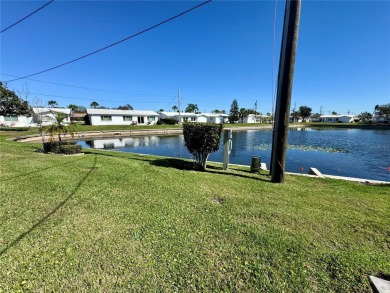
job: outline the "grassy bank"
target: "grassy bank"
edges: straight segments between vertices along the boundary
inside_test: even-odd
[[[174,291],[225,292],[371,292],[367,275],[390,274],[389,186],[370,186],[334,180],[287,176],[285,185],[271,184],[267,175],[255,175],[243,170],[222,171],[218,166],[211,166],[207,172],[194,172],[187,161],[94,150],[89,150],[82,156],[65,156],[47,155],[33,152],[36,145],[4,140],[11,132],[0,135],[0,203],[0,292],[29,291],[65,291],[70,292],[101,291],[170,292]]]

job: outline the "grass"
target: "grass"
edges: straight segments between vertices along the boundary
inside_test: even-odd
[[[0,133],[0,204],[0,292],[30,291],[103,292],[109,291],[164,292],[371,292],[367,275],[390,275],[390,231],[389,215],[390,207],[390,186],[374,186],[334,180],[287,176],[285,184],[271,184],[267,175],[252,174],[241,168],[224,171],[217,165],[210,166],[206,172],[191,171],[191,163],[183,160],[86,149],[84,156],[67,156],[47,155],[33,152],[38,145],[9,141],[5,138],[21,133]]]

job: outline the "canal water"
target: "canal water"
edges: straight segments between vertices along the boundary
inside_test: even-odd
[[[287,152],[286,168],[287,172],[307,173],[310,167],[314,167],[324,174],[390,181],[390,130],[343,129],[303,128],[289,129],[289,148]],[[182,158],[192,158],[184,144],[184,139],[182,135],[172,136],[151,136],[122,138],[100,139],[77,142],[85,148],[111,149],[117,151],[148,154]],[[262,162],[266,162],[268,169],[270,161],[272,130],[246,130],[244,131],[233,131],[233,147],[230,157],[230,163],[246,165],[250,165],[252,156],[260,156]],[[209,160],[222,162],[222,142],[220,150],[210,155]]]

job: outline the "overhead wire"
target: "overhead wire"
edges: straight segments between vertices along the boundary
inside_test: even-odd
[[[46,81],[33,79],[27,78],[24,79],[48,84],[51,84],[63,86],[76,88],[95,91],[111,93],[118,94],[133,95],[142,96],[171,97],[171,95],[158,95],[154,94],[136,93],[131,93],[127,92],[115,91],[100,89],[85,87],[60,83]],[[0,74],[1,75],[13,77],[18,77],[18,76],[1,73]]]
[[[113,100],[109,99],[91,98],[83,98],[68,96],[55,95],[51,94],[47,94],[39,93],[29,92],[29,94],[41,96],[53,97],[71,99],[84,100],[99,101],[114,102],[138,104],[151,104],[166,103],[166,101],[162,101],[146,102],[140,102],[125,100]]]
[[[131,35],[123,39],[118,41],[99,49],[89,53],[82,56],[66,62],[52,67],[38,72],[21,77],[7,81],[5,82],[10,82],[22,79],[40,74],[56,69],[61,67],[75,62],[93,55],[107,49],[117,45],[123,42],[133,38],[137,36],[147,32],[162,25],[171,21],[196,9],[209,3],[214,0],[207,0],[174,16],[169,18],[154,25],[137,33]]]
[[[4,29],[0,31],[0,33],[2,33],[6,31],[14,26],[18,24],[24,20],[28,18],[39,11],[47,6],[53,2],[55,0],[52,0],[48,2],[39,8],[29,14],[18,21],[9,26]]]

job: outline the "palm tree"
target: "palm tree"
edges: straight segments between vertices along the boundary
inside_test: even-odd
[[[58,135],[58,138],[59,144],[62,144],[61,135],[62,134],[70,133],[73,138],[74,130],[74,124],[72,124],[68,126],[64,124],[64,120],[68,117],[65,113],[57,112],[52,111],[53,116],[52,121],[53,119],[53,123],[45,128],[46,131],[50,133],[51,136]]]
[[[241,108],[239,111],[239,118],[241,119],[241,123],[243,123],[244,118],[248,115],[248,110],[244,108]]]
[[[100,104],[95,101],[93,101],[93,103],[92,101],[90,105],[91,107],[96,109],[99,105]]]
[[[197,104],[194,104],[190,103],[185,110],[186,113],[197,113],[195,112],[199,111]]]
[[[50,100],[49,102],[48,100],[48,104],[51,108],[55,107],[58,107],[58,103],[56,101],[52,100]]]
[[[70,105],[66,106],[74,112],[78,109],[78,106],[74,104],[68,104]]]
[[[175,104],[172,108],[172,109],[175,113],[178,109],[178,108]]]

